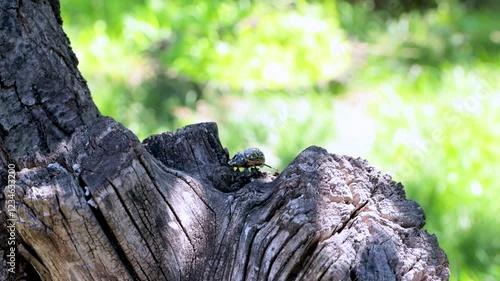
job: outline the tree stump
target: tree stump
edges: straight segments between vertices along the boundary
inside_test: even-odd
[[[57,1],[0,1],[0,175],[3,194],[0,239],[2,249],[0,279],[51,280],[446,280],[449,276],[448,260],[435,237],[422,230],[425,220],[424,212],[417,203],[406,199],[402,185],[368,164],[365,160],[331,154],[319,147],[308,147],[278,176],[255,170],[237,171],[228,166],[229,154],[220,143],[216,123],[195,124],[176,131],[148,137],[142,144],[134,134],[112,119],[100,115],[92,101],[87,87],[77,68],[77,61],[62,30]],[[15,274],[10,271],[10,239],[13,235],[15,243]],[[15,170],[14,184],[7,175]]]

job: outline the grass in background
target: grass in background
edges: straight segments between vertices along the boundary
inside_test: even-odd
[[[62,3],[64,26],[80,61],[80,69],[89,82],[93,97],[101,112],[123,123],[141,138],[201,121],[216,121],[219,126],[221,141],[232,153],[250,146],[257,146],[265,152],[269,164],[282,169],[302,150],[311,145],[323,146],[331,152],[364,157],[405,185],[408,197],[420,203],[427,215],[427,231],[436,234],[450,261],[453,280],[500,280],[500,255],[498,190],[500,179],[495,175],[500,155],[499,137],[500,73],[500,34],[494,9],[471,9],[453,0],[432,1],[422,10],[400,6],[398,1],[389,1],[386,7],[378,7],[368,0],[355,4],[344,1],[285,2],[274,4],[246,1],[212,1],[193,4],[189,1],[92,1],[72,0]]]

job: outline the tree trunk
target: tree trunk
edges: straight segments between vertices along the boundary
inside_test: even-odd
[[[229,155],[220,143],[215,122],[192,125],[175,132],[152,136],[141,143],[134,134],[110,118],[101,116],[93,103],[85,81],[77,69],[77,60],[61,27],[58,1],[20,1],[0,0],[0,176],[4,196],[0,198],[3,209],[0,240],[2,247],[0,279],[56,280],[446,280],[449,276],[448,262],[435,237],[422,230],[425,218],[423,211],[415,202],[406,200],[402,184],[393,181],[363,160],[331,154],[319,147],[310,147],[303,152],[277,177],[257,170],[235,171],[227,165]]]

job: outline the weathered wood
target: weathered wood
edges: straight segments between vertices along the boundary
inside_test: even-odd
[[[152,136],[141,143],[134,134],[110,118],[99,115],[84,80],[76,68],[77,61],[60,26],[57,1],[0,1],[0,154],[2,189],[6,186],[7,164],[15,164],[17,172],[17,185],[13,199],[18,203],[16,227],[18,258],[28,262],[19,265],[17,275],[28,274],[27,280],[95,280],[446,280],[449,275],[448,262],[435,237],[422,230],[425,220],[424,213],[417,203],[405,199],[403,187],[361,159],[331,154],[319,147],[310,147],[304,151],[277,177],[256,170],[237,172],[227,165],[229,155],[220,143],[216,123],[205,123],[188,126],[175,132]],[[6,251],[6,229],[2,228],[0,238],[2,250]],[[0,277],[7,277],[6,266],[2,265]],[[6,223],[5,207],[1,225]],[[0,203],[5,206],[5,196]]]

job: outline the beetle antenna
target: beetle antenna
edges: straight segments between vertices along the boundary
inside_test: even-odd
[[[262,164],[265,166],[274,170],[279,173],[279,170],[276,169],[266,164]]]

